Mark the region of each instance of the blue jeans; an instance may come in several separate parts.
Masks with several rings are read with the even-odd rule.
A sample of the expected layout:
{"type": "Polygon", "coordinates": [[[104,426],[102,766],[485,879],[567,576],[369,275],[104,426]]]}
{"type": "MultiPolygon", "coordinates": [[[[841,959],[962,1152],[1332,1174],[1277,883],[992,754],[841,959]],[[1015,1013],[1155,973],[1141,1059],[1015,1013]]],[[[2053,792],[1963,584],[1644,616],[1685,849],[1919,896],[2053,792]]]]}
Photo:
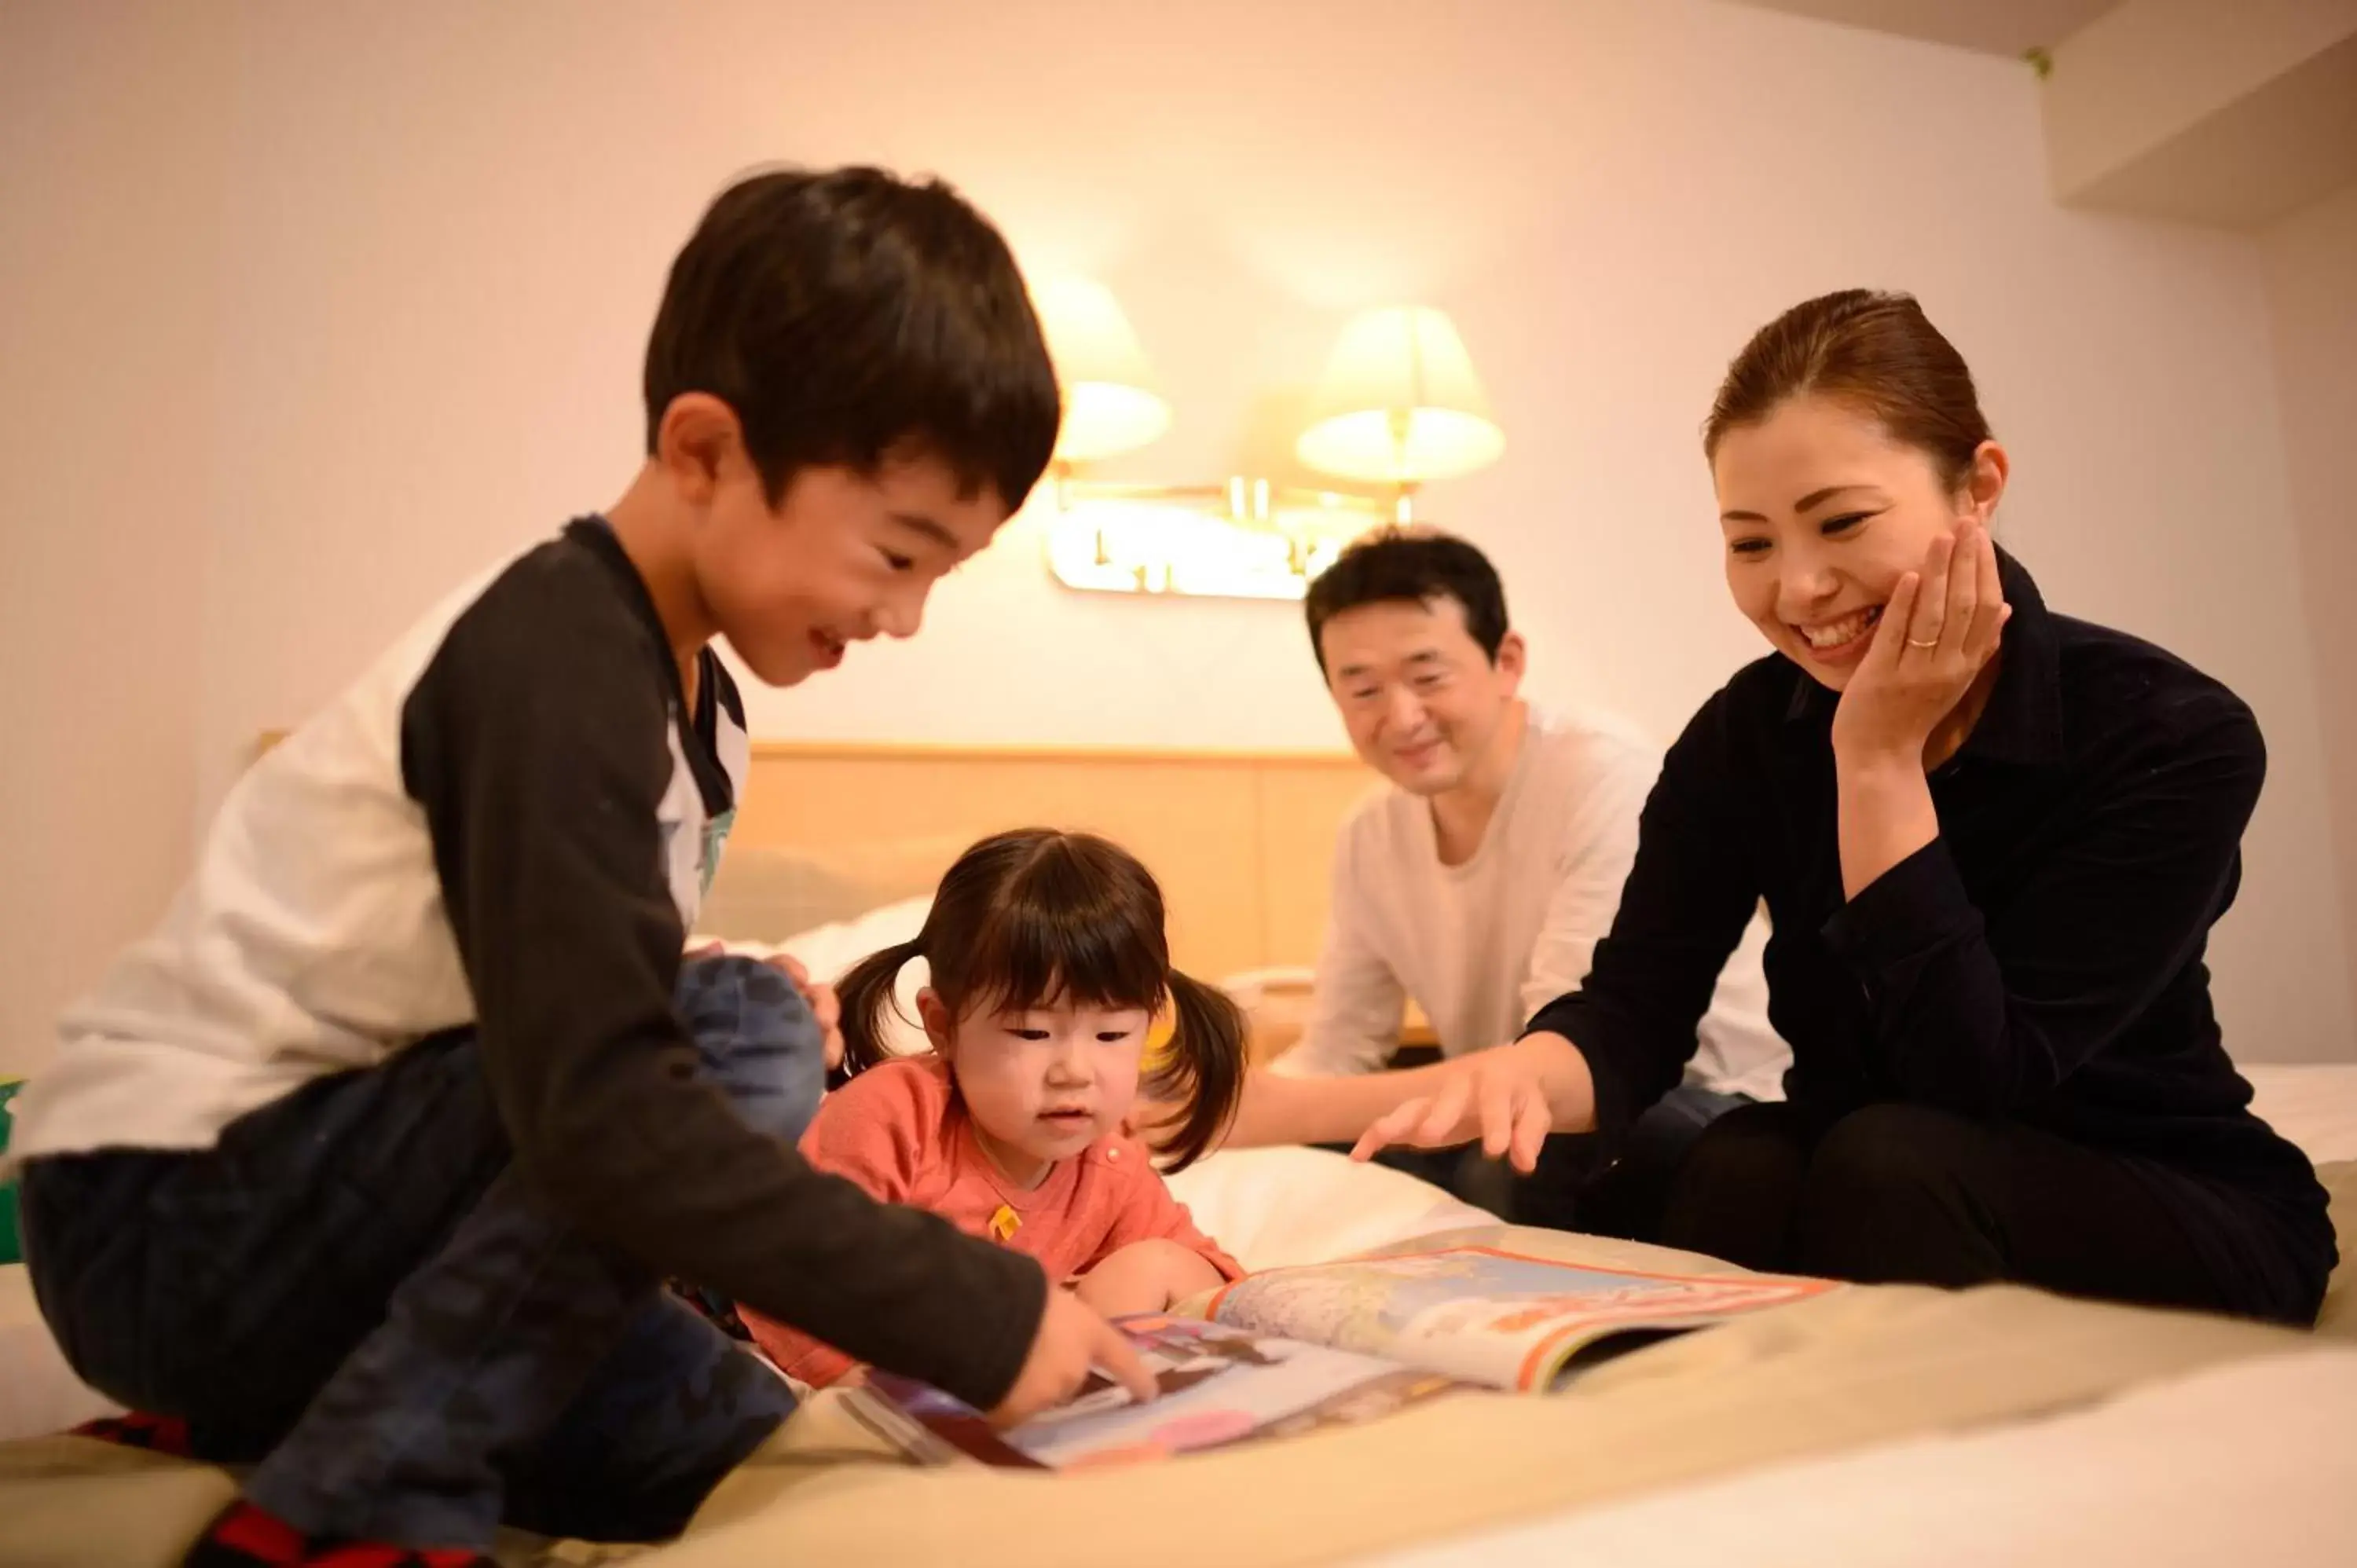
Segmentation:
{"type": "MultiPolygon", "coordinates": [[[[246,1496],[307,1534],[483,1549],[501,1521],[545,1533],[636,1541],[674,1535],[716,1481],[763,1441],[793,1408],[790,1391],[773,1372],[665,1288],[651,1269],[587,1241],[517,1173],[468,1030],[420,1041],[375,1068],[326,1077],[231,1123],[214,1148],[195,1152],[112,1151],[31,1161],[22,1183],[30,1271],[39,1302],[69,1359],[86,1381],[134,1409],[185,1418],[200,1457],[255,1465],[246,1496]]],[[[758,1130],[791,1141],[815,1112],[823,1074],[822,1038],[805,1002],[777,972],[742,958],[694,960],[683,969],[677,1001],[710,1077],[758,1130]]]]}

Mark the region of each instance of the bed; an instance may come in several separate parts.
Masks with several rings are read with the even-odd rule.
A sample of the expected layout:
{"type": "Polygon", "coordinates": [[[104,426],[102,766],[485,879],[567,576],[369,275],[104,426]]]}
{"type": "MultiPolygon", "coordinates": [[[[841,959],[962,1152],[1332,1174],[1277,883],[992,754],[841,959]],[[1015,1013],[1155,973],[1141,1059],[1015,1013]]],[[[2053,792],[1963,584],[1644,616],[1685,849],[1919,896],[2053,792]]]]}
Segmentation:
{"type": "MultiPolygon", "coordinates": [[[[1746,1562],[2339,1562],[2355,1560],[2357,1342],[2204,1317],[2083,1304],[2003,1286],[1957,1293],[1886,1286],[1853,1290],[1620,1357],[1554,1398],[1461,1395],[1363,1427],[1123,1471],[1050,1478],[975,1470],[922,1471],[896,1464],[825,1394],[814,1400],[718,1490],[682,1541],[631,1556],[650,1568],[776,1562],[1146,1564],[1362,1563],[1392,1568],[1452,1568],[1459,1563],[1700,1563],[1742,1546],[1746,1562]]],[[[69,1436],[0,1443],[0,1563],[162,1568],[234,1488],[225,1471],[69,1436]]],[[[1308,1260],[1339,1249],[1320,1210],[1346,1211],[1362,1234],[1448,1224],[1443,1234],[1598,1262],[1708,1271],[1710,1261],[1598,1239],[1454,1228],[1448,1198],[1417,1183],[1308,1151],[1267,1151],[1268,1158],[1208,1162],[1193,1196],[1289,1215],[1297,1234],[1267,1221],[1246,1240],[1262,1262],[1308,1260]],[[1386,1178],[1382,1193],[1348,1190],[1368,1174],[1386,1178]]],[[[515,1565],[605,1562],[618,1550],[511,1537],[500,1559],[515,1565]]],[[[2357,1165],[2330,1165],[2342,1213],[2357,1208],[2357,1165]]]]}
{"type": "MultiPolygon", "coordinates": [[[[1122,1471],[1051,1479],[893,1464],[827,1395],[814,1400],[716,1494],[682,1541],[644,1552],[513,1538],[500,1551],[510,1563],[587,1563],[627,1555],[653,1568],[760,1562],[1269,1564],[1340,1562],[1415,1568],[1512,1563],[1831,1562],[2357,1561],[2357,1291],[2344,1268],[2319,1334],[2074,1302],[2018,1289],[1858,1288],[1620,1357],[1552,1399],[1460,1395],[1362,1427],[1122,1471]]],[[[704,927],[711,935],[794,951],[822,974],[909,932],[939,871],[975,835],[1022,821],[1093,827],[1128,843],[1168,884],[1179,962],[1205,977],[1286,975],[1310,961],[1323,917],[1326,844],[1367,779],[1346,758],[764,746],[704,927]]],[[[1710,1271],[1712,1261],[1591,1238],[1512,1232],[1413,1178],[1306,1149],[1215,1155],[1175,1183],[1203,1225],[1256,1269],[1467,1233],[1577,1261],[1710,1271]]],[[[0,1563],[167,1564],[234,1487],[223,1471],[73,1438],[29,1436],[0,1445],[0,1563]]],[[[2261,1112],[2319,1163],[2341,1214],[2357,1213],[2357,1064],[2248,1068],[2261,1112]]],[[[107,1408],[65,1371],[15,1267],[0,1269],[0,1435],[49,1431],[107,1408]]]]}

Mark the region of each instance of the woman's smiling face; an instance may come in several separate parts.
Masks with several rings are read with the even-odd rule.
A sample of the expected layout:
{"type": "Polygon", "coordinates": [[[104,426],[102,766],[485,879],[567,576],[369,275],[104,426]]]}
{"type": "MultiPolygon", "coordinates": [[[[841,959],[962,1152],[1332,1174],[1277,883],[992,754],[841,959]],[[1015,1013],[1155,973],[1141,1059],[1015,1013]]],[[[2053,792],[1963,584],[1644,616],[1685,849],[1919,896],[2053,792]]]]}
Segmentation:
{"type": "Polygon", "coordinates": [[[1727,548],[1725,573],[1736,604],[1775,647],[1829,689],[1842,690],[1869,647],[1881,613],[1902,575],[1921,568],[1932,539],[1992,510],[2004,478],[2003,454],[1986,443],[1964,489],[1948,485],[1931,454],[1894,439],[1876,418],[1835,399],[1803,393],[1782,401],[1758,423],[1729,427],[1718,442],[1712,467],[1727,548]]]}

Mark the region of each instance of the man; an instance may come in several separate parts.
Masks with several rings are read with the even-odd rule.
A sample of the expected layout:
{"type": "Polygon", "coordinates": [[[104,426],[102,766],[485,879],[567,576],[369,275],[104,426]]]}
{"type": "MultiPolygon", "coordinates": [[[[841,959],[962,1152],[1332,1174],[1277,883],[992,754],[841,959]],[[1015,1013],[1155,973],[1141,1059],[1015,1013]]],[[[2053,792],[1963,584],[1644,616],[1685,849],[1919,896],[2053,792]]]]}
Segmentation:
{"type": "MultiPolygon", "coordinates": [[[[1543,713],[1520,696],[1526,645],[1508,626],[1502,586],[1491,564],[1469,542],[1434,532],[1388,531],[1354,544],[1310,586],[1305,608],[1313,648],[1357,753],[1389,781],[1345,822],[1335,850],[1329,923],[1304,1036],[1272,1069],[1284,1077],[1326,1080],[1380,1070],[1396,1048],[1405,1003],[1414,1001],[1430,1023],[1443,1055],[1454,1056],[1512,1040],[1532,1013],[1578,985],[1610,924],[1637,848],[1639,816],[1659,767],[1659,754],[1631,731],[1602,717],[1543,713]]],[[[1391,1150],[1383,1157],[1520,1221],[1640,1233],[1686,1144],[1713,1116],[1749,1099],[1778,1098],[1789,1053],[1766,1023],[1760,952],[1765,928],[1758,918],[1724,972],[1684,1084],[1650,1112],[1609,1176],[1587,1139],[1555,1138],[1534,1176],[1518,1181],[1479,1151],[1391,1150]]],[[[1355,1136],[1355,1127],[1326,1125],[1308,1137],[1355,1136]]]]}

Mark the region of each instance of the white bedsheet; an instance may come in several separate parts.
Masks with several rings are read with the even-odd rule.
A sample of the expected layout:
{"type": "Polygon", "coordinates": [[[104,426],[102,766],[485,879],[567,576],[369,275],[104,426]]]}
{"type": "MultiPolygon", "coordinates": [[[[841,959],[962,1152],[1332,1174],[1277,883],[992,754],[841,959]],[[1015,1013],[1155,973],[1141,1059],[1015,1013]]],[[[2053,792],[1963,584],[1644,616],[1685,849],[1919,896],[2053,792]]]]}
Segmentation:
{"type": "Polygon", "coordinates": [[[1497,1222],[1495,1218],[1408,1174],[1329,1151],[1298,1147],[1224,1150],[1170,1177],[1168,1185],[1200,1226],[1249,1271],[1327,1262],[1415,1238],[1497,1222]]]}
{"type": "Polygon", "coordinates": [[[48,1434],[115,1411],[120,1408],[81,1382],[69,1367],[39,1313],[23,1264],[0,1265],[0,1440],[48,1434]]]}
{"type": "Polygon", "coordinates": [[[1488,1568],[1577,1563],[1585,1568],[1668,1568],[1674,1564],[1741,1564],[1743,1568],[1876,1568],[1883,1563],[1918,1568],[2084,1568],[2088,1565],[2357,1563],[2357,1350],[2334,1348],[2236,1362],[2072,1415],[1791,1465],[1364,1560],[1359,1568],[1488,1568]]]}

